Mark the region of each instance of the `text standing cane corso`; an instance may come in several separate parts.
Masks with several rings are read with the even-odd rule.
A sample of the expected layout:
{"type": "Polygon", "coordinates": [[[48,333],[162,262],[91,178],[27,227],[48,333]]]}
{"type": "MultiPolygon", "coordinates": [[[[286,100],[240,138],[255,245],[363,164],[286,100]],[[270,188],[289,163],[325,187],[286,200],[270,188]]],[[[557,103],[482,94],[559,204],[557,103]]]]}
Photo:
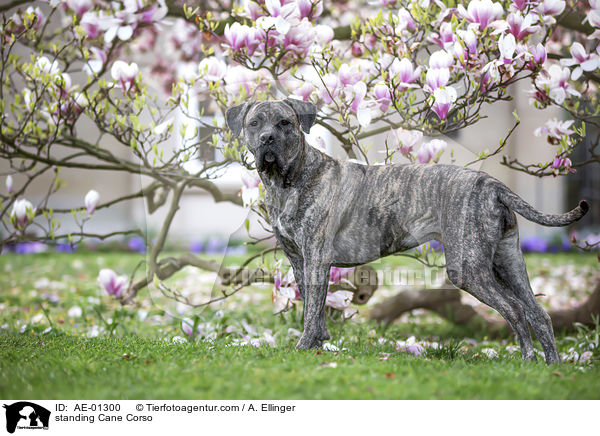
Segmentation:
{"type": "Polygon", "coordinates": [[[565,214],[551,215],[540,213],[497,180],[485,173],[451,165],[426,165],[416,164],[369,166],[335,160],[307,144],[302,131],[308,133],[316,118],[316,106],[293,98],[280,101],[249,102],[230,108],[226,114],[227,123],[236,138],[244,130],[245,144],[253,155],[266,192],[266,207],[278,243],[291,262],[304,304],[304,332],[296,347],[306,349],[320,346],[328,337],[324,308],[331,266],[353,266],[363,264],[387,255],[409,249],[434,239],[444,243],[448,278],[455,286],[468,292],[500,313],[516,334],[524,359],[535,359],[529,324],[541,343],[548,364],[559,362],[550,318],[536,300],[530,286],[519,243],[515,212],[532,221],[547,226],[566,226],[580,219],[589,209],[587,202],[581,201],[578,207],[565,214]]]}

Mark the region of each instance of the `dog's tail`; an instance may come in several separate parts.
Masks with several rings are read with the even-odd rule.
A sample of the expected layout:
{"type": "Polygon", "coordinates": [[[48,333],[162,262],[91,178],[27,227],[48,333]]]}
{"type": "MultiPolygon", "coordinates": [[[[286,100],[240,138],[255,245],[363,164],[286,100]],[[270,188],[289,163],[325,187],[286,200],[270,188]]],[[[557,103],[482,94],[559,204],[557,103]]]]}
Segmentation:
{"type": "Polygon", "coordinates": [[[578,206],[567,213],[561,214],[546,214],[539,212],[517,195],[504,186],[499,193],[499,199],[502,203],[528,220],[546,226],[557,227],[566,226],[575,222],[582,218],[589,210],[589,203],[585,200],[581,200],[578,206]]]}

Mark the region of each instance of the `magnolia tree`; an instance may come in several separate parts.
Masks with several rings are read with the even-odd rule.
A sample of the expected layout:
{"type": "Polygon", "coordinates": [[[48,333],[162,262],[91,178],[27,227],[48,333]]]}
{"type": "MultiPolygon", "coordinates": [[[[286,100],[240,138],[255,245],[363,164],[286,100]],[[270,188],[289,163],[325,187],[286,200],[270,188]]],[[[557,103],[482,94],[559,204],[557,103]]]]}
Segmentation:
{"type": "MultiPolygon", "coordinates": [[[[95,211],[144,197],[150,214],[164,208],[165,220],[149,247],[145,273],[122,277],[103,269],[99,282],[112,294],[126,302],[132,300],[140,289],[152,284],[178,300],[186,298],[161,282],[187,265],[219,273],[221,293],[204,304],[227,297],[250,283],[267,279],[275,283],[274,292],[283,310],[297,297],[293,278],[282,263],[246,268],[275,248],[269,248],[237,268],[226,268],[188,252],[175,258],[162,253],[184,191],[205,190],[214,198],[252,209],[269,225],[262,203],[263,191],[247,150],[223,125],[224,110],[243,101],[289,97],[314,102],[319,109],[316,123],[336,140],[348,158],[371,164],[367,139],[387,133],[385,161],[437,164],[442,154],[451,152],[443,139],[436,138],[479,122],[484,106],[511,99],[509,87],[520,80],[529,84],[530,104],[536,108],[562,107],[566,120],[551,118],[535,132],[547,138],[555,156],[550,162],[521,162],[505,155],[503,165],[537,176],[563,176],[584,165],[600,165],[600,135],[582,146],[587,124],[600,127],[596,91],[599,65],[600,2],[470,0],[466,5],[440,0],[359,2],[307,0],[248,0],[242,3],[207,0],[195,4],[142,0],[51,0],[47,3],[15,0],[0,7],[2,13],[0,153],[7,190],[0,193],[1,245],[25,241],[55,241],[73,244],[86,238],[105,239],[141,231],[135,228],[97,234],[85,230],[95,211]],[[75,169],[88,171],[98,185],[70,209],[55,208],[53,199],[62,186],[62,174],[75,169]],[[144,181],[142,190],[111,199],[102,190],[102,178],[112,173],[140,174],[144,181]],[[237,161],[249,169],[240,196],[221,191],[215,181],[223,168],[237,161]],[[224,158],[191,167],[185,163],[198,159],[197,148],[216,147],[224,158]],[[35,198],[30,194],[32,183],[41,178],[48,180],[46,194],[35,198]],[[574,148],[588,146],[588,159],[576,162],[570,157],[574,148]],[[176,115],[186,120],[177,132],[172,121],[176,115]]],[[[506,141],[520,122],[515,112],[514,122],[491,151],[476,155],[469,165],[503,153],[506,141]]],[[[331,293],[328,306],[345,310],[353,295],[331,293]]],[[[333,269],[330,282],[339,287],[348,271],[333,269]]],[[[361,286],[348,279],[346,289],[355,290],[361,286]]],[[[321,146],[319,138],[310,138],[313,146],[321,146]]]]}

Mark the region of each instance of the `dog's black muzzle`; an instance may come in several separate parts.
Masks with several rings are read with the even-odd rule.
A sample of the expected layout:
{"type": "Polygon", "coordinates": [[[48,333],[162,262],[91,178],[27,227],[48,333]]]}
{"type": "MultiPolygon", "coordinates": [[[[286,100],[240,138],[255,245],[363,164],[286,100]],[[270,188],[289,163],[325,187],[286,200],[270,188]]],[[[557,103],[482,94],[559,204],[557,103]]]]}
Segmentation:
{"type": "Polygon", "coordinates": [[[258,149],[255,156],[256,167],[259,172],[263,172],[271,168],[276,167],[281,171],[284,167],[284,163],[280,153],[276,151],[273,147],[269,146],[263,146],[258,149]]]}

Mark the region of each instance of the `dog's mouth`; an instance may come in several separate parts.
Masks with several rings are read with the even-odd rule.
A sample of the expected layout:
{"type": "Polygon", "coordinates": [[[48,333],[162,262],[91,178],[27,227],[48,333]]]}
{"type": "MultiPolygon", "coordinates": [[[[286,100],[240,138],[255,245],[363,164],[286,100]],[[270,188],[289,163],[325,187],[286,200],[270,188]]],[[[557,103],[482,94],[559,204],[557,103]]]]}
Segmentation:
{"type": "Polygon", "coordinates": [[[284,166],[283,160],[279,154],[274,151],[270,149],[264,149],[262,150],[258,150],[255,157],[257,170],[260,172],[263,172],[273,170],[277,168],[279,171],[283,170],[284,166]]]}

